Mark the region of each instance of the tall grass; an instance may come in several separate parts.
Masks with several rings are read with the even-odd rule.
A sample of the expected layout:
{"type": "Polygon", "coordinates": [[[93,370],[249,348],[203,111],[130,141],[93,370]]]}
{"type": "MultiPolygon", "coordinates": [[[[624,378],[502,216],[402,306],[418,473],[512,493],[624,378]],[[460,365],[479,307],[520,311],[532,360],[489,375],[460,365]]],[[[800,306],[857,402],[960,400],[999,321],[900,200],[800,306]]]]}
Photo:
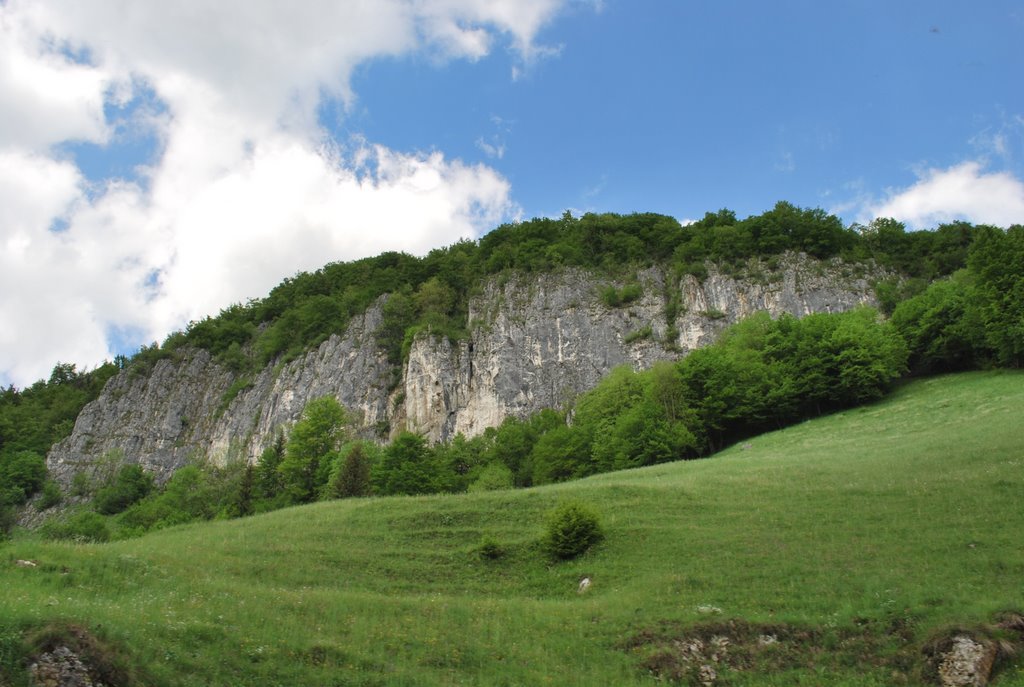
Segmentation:
{"type": "MultiPolygon", "coordinates": [[[[915,684],[914,661],[928,635],[947,625],[984,623],[1000,610],[1024,608],[1024,442],[1018,410],[1024,406],[1024,374],[993,372],[949,376],[910,383],[884,402],[820,419],[740,444],[708,460],[661,465],[537,489],[449,496],[349,500],[309,505],[245,519],[172,528],[134,540],[96,546],[20,540],[0,548],[0,634],[58,619],[101,629],[147,670],[156,685],[652,685],[635,638],[699,624],[731,620],[809,628],[821,647],[811,658],[760,671],[726,673],[729,684],[915,684]],[[606,539],[573,562],[552,563],[539,546],[546,515],[556,504],[580,500],[600,512],[606,539]],[[477,550],[482,539],[498,543],[504,555],[489,560],[477,550]],[[583,575],[594,583],[584,595],[576,591],[583,575]],[[37,561],[37,568],[16,567],[16,558],[37,561]]],[[[1024,686],[1024,670],[1012,665],[1000,675],[1000,684],[1024,686]]]]}

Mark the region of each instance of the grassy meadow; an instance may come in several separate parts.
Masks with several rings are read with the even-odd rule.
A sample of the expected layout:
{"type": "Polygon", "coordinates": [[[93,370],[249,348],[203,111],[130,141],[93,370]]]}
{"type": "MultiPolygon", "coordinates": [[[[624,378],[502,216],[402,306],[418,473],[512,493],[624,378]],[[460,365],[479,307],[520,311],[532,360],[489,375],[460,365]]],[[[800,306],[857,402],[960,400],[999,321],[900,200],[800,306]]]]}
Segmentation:
{"type": "MultiPolygon", "coordinates": [[[[730,658],[719,663],[717,685],[920,685],[923,647],[947,628],[982,626],[1002,611],[1024,607],[1024,373],[988,372],[938,377],[909,383],[884,401],[750,440],[705,460],[666,464],[535,489],[451,496],[361,499],[318,503],[250,518],[177,527],[127,541],[98,545],[51,543],[23,537],[0,546],[0,665],[7,661],[10,685],[25,679],[10,669],[20,650],[16,637],[54,623],[85,627],[137,669],[135,680],[156,685],[652,685],[659,678],[689,681],[695,673],[681,658],[686,640],[728,637],[730,658]],[[547,511],[567,500],[579,500],[600,512],[606,539],[573,562],[551,563],[538,547],[547,511]],[[479,555],[484,538],[497,542],[504,554],[492,560],[479,555]],[[593,580],[588,591],[576,591],[583,576],[593,580]],[[17,559],[36,561],[36,568],[17,567],[17,559]]],[[[1019,657],[1002,662],[996,685],[1024,685],[1024,664],[1019,657]]]]}

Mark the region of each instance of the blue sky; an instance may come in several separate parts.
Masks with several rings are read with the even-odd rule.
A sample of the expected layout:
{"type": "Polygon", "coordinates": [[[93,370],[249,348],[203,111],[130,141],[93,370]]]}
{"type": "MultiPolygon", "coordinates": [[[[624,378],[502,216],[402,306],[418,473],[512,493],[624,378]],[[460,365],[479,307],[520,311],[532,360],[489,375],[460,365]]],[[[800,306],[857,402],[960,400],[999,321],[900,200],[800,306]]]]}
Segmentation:
{"type": "Polygon", "coordinates": [[[538,42],[561,48],[557,56],[537,62],[517,81],[508,80],[509,56],[499,54],[476,64],[460,63],[439,69],[418,57],[375,61],[360,69],[353,82],[360,102],[337,132],[360,131],[373,140],[401,149],[441,149],[452,155],[493,165],[513,183],[513,196],[528,216],[554,214],[565,208],[623,212],[651,210],[686,218],[725,206],[743,215],[761,212],[779,200],[839,210],[848,222],[861,218],[861,196],[883,197],[886,189],[911,186],[922,168],[948,168],[969,159],[984,159],[993,170],[1006,169],[1021,177],[1024,142],[1021,41],[1024,37],[1024,8],[1018,3],[882,2],[640,2],[607,2],[599,13],[578,7],[540,33],[538,42]],[[479,142],[504,151],[500,160],[488,155],[479,142]],[[1006,150],[993,149],[998,136],[1006,150]]]}
{"type": "Polygon", "coordinates": [[[726,206],[742,217],[762,212],[781,200],[838,213],[848,224],[892,215],[916,230],[954,219],[1001,225],[1024,222],[1023,5],[1016,1],[711,2],[706,0],[379,0],[373,4],[312,0],[296,5],[267,0],[122,4],[111,0],[0,0],[0,320],[0,384],[29,385],[61,361],[89,367],[238,302],[258,297],[294,272],[393,249],[415,253],[480,235],[500,223],[565,211],[661,212],[685,221],[726,206]]]}

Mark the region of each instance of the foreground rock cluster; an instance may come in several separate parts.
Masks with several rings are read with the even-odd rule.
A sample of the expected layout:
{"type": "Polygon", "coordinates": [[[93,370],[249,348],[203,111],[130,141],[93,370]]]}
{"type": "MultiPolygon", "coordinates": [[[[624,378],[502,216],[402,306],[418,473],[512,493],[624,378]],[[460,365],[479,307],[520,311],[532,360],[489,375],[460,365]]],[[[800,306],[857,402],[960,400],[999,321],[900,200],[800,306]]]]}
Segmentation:
{"type": "Polygon", "coordinates": [[[779,672],[825,667],[842,655],[842,661],[856,660],[858,665],[880,669],[891,674],[892,684],[935,685],[939,687],[985,687],[999,684],[1000,669],[1024,651],[1024,614],[1005,613],[993,623],[943,632],[923,643],[906,628],[866,624],[857,628],[833,629],[794,626],[783,624],[757,624],[735,619],[697,623],[689,626],[667,623],[643,630],[630,639],[623,648],[637,657],[643,670],[659,680],[698,687],[728,684],[728,673],[770,674],[779,672]]]}
{"type": "Polygon", "coordinates": [[[102,683],[93,680],[87,667],[77,655],[69,647],[61,645],[56,647],[51,651],[41,654],[31,665],[29,669],[31,684],[37,687],[105,687],[102,683]]]}
{"type": "Polygon", "coordinates": [[[998,652],[998,647],[995,643],[978,641],[967,635],[957,635],[951,638],[949,649],[942,654],[937,671],[939,683],[943,687],[984,687],[989,684],[989,680],[998,652]]]}

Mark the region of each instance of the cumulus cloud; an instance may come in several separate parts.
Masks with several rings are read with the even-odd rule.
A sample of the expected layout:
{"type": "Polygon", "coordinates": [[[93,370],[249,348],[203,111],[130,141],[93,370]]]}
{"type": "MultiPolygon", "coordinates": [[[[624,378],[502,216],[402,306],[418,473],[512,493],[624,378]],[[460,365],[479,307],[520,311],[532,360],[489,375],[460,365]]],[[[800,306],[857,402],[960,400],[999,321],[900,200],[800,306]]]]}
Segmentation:
{"type": "Polygon", "coordinates": [[[436,61],[481,59],[506,44],[524,65],[546,50],[535,42],[537,32],[557,14],[565,0],[379,0],[370,4],[318,0],[289,5],[270,0],[146,3],[10,0],[0,4],[0,313],[0,383],[24,385],[46,375],[57,360],[90,366],[113,354],[112,337],[131,331],[141,344],[236,302],[263,295],[284,276],[328,263],[397,249],[417,253],[469,236],[517,214],[508,182],[494,169],[447,158],[440,152],[395,151],[363,140],[333,141],[319,125],[316,110],[325,96],[351,105],[359,96],[349,88],[352,70],[369,59],[421,52],[436,61]],[[87,179],[61,149],[66,142],[108,145],[124,129],[153,133],[159,144],[152,160],[131,179],[87,179]],[[125,110],[133,122],[111,121],[111,108],[143,105],[125,110]]]}
{"type": "Polygon", "coordinates": [[[259,143],[244,166],[239,166],[183,201],[175,215],[173,252],[160,276],[163,288],[155,323],[162,329],[211,311],[229,302],[264,293],[282,277],[300,269],[315,269],[327,261],[349,259],[395,249],[420,254],[443,243],[474,236],[513,212],[508,182],[490,168],[446,160],[439,152],[428,155],[398,153],[379,146],[355,149],[347,156],[311,150],[292,138],[283,136],[259,143]]]}
{"type": "Polygon", "coordinates": [[[37,150],[65,140],[84,140],[103,142],[108,134],[103,107],[108,76],[94,68],[76,61],[66,46],[60,46],[42,36],[25,22],[13,16],[15,9],[0,5],[0,127],[0,149],[37,150]]]}
{"type": "Polygon", "coordinates": [[[40,377],[38,358],[92,360],[101,359],[107,349],[101,332],[88,332],[90,315],[82,302],[69,303],[61,281],[62,274],[72,282],[75,277],[67,272],[77,261],[78,247],[63,234],[48,229],[54,220],[67,214],[80,195],[81,178],[74,166],[37,156],[4,151],[0,153],[0,281],[0,349],[9,375],[15,379],[34,379],[40,377]]]}
{"type": "Polygon", "coordinates": [[[920,173],[918,181],[907,189],[892,190],[883,201],[868,204],[861,217],[861,221],[879,217],[893,217],[916,229],[933,227],[941,223],[959,220],[1003,226],[1024,222],[1024,182],[1007,172],[986,172],[982,163],[975,161],[968,161],[946,169],[931,168],[920,173]]]}

